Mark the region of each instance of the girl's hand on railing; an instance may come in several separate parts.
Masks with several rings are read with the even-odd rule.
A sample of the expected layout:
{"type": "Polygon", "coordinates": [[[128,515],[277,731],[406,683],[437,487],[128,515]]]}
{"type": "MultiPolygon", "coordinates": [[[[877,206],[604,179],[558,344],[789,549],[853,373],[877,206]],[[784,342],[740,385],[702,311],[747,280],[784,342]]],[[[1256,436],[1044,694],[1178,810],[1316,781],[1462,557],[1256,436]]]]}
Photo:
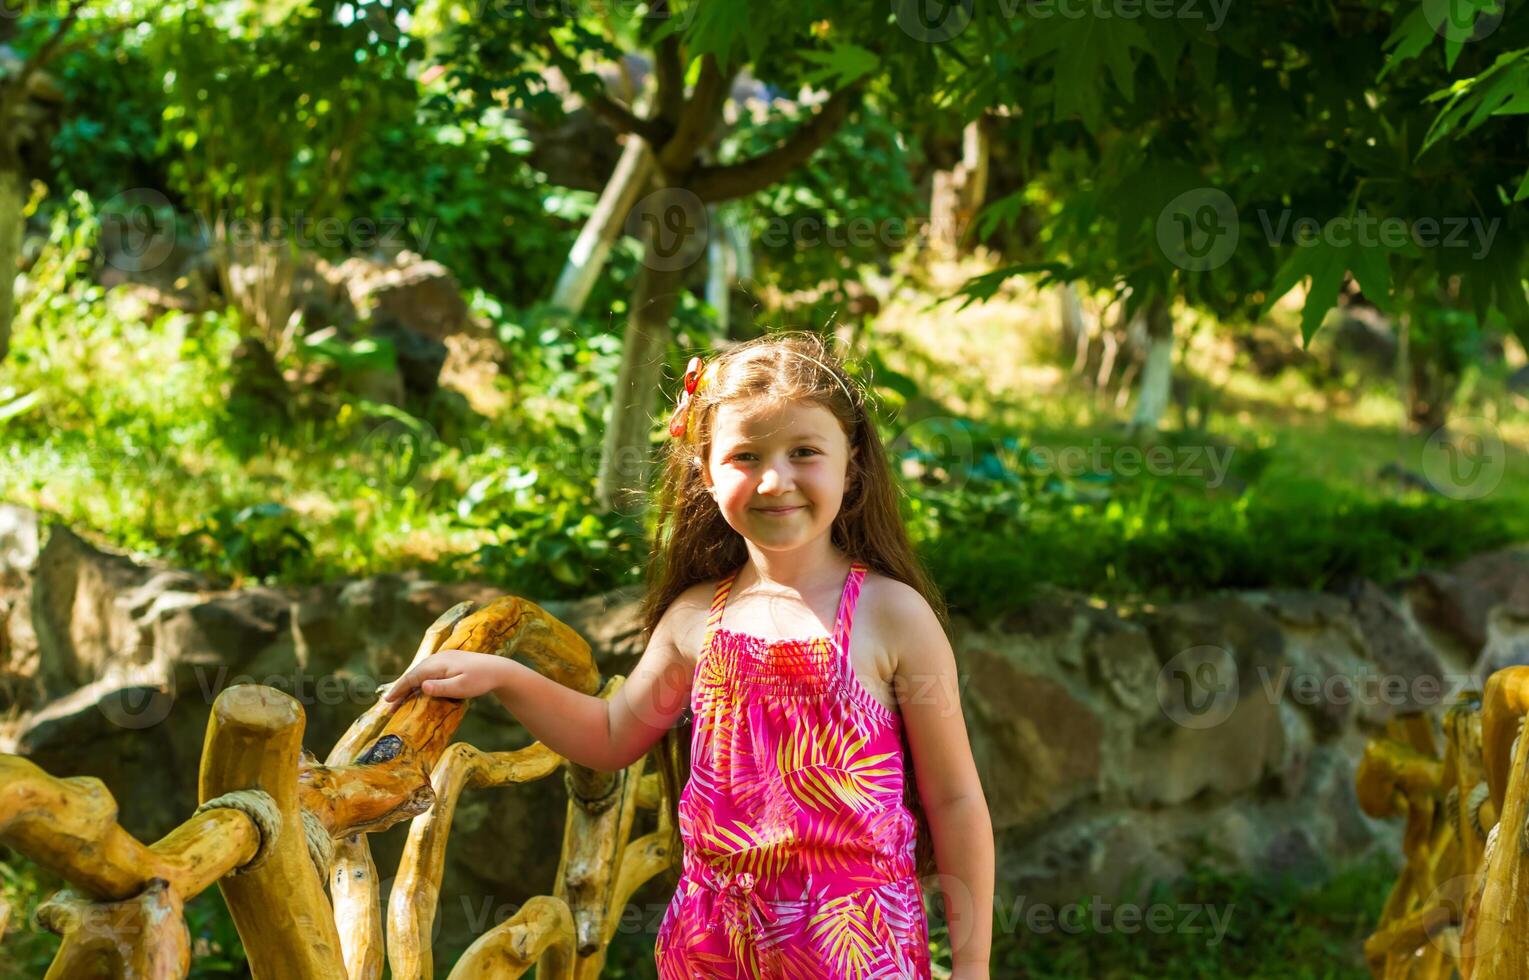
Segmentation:
{"type": "Polygon", "coordinates": [[[442,650],[428,657],[385,689],[382,695],[384,702],[399,704],[416,690],[427,696],[455,699],[468,699],[496,691],[507,682],[507,660],[498,656],[459,650],[442,650]]]}

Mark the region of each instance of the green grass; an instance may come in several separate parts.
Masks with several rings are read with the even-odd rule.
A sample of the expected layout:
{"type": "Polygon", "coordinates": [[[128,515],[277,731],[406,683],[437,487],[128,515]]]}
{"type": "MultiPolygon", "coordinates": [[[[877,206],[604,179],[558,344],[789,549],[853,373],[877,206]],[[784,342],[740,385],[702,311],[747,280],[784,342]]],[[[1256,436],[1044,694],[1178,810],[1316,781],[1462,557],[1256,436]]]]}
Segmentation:
{"type": "Polygon", "coordinates": [[[1176,980],[1221,980],[1225,978],[1279,978],[1283,980],[1367,980],[1369,973],[1362,959],[1362,943],[1374,928],[1395,873],[1387,858],[1377,857],[1336,869],[1330,877],[1311,883],[1291,877],[1268,879],[1196,869],[1186,879],[1171,886],[1158,886],[1126,916],[1120,908],[1095,910],[1084,902],[1058,920],[1009,904],[1009,930],[995,940],[993,975],[1036,980],[1141,980],[1172,977],[1176,980]]]}

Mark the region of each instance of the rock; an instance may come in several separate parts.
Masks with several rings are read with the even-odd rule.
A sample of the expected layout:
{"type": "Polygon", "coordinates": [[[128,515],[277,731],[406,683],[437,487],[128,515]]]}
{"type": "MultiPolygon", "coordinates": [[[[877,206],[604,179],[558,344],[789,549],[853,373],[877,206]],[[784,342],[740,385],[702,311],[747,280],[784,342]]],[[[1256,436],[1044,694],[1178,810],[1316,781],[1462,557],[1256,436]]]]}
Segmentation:
{"type": "Polygon", "coordinates": [[[372,335],[391,344],[394,349],[403,391],[425,400],[438,388],[441,371],[447,359],[448,349],[444,343],[407,328],[396,321],[388,319],[375,324],[372,329],[372,335]]]}
{"type": "Polygon", "coordinates": [[[1338,354],[1350,356],[1368,365],[1371,370],[1384,373],[1394,369],[1397,345],[1396,335],[1391,321],[1376,309],[1365,304],[1349,304],[1344,308],[1331,337],[1332,347],[1338,354]]]}
{"type": "Polygon", "coordinates": [[[1472,671],[1474,678],[1483,686],[1490,673],[1508,666],[1529,665],[1529,581],[1518,581],[1506,600],[1489,610],[1487,621],[1487,635],[1481,654],[1472,671]]]}
{"type": "Polygon", "coordinates": [[[271,351],[255,337],[246,336],[239,341],[230,355],[229,380],[222,391],[230,417],[289,418],[291,413],[291,391],[271,351]]]}
{"type": "Polygon", "coordinates": [[[1425,571],[1402,583],[1403,603],[1407,615],[1434,648],[1443,652],[1444,659],[1456,663],[1470,664],[1475,662],[1486,639],[1486,621],[1489,610],[1507,599],[1514,586],[1529,573],[1529,548],[1508,548],[1472,557],[1449,570],[1425,571]]]}
{"type": "Polygon", "coordinates": [[[989,808],[996,822],[1020,827],[1039,822],[1079,798],[1095,792],[1101,768],[1100,745],[1103,725],[1088,706],[1072,697],[1066,687],[1049,678],[1023,669],[1023,664],[980,646],[968,649],[969,683],[962,695],[972,719],[981,719],[973,738],[973,750],[980,768],[996,777],[987,784],[989,808]]]}
{"type": "Polygon", "coordinates": [[[362,318],[369,317],[379,323],[390,321],[406,329],[437,341],[469,328],[472,321],[455,278],[439,263],[423,259],[415,253],[403,251],[390,263],[358,257],[348,259],[335,268],[332,275],[346,287],[351,304],[362,318]]]}

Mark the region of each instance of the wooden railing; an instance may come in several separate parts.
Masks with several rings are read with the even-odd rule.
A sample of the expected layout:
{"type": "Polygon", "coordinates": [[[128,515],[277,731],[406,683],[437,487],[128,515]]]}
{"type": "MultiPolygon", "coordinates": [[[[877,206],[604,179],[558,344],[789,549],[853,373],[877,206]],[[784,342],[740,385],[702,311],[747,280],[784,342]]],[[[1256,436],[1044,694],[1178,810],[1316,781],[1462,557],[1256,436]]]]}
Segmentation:
{"type": "MultiPolygon", "coordinates": [[[[622,772],[601,772],[574,765],[538,743],[517,751],[487,752],[451,740],[467,708],[466,702],[418,696],[392,707],[380,701],[355,721],[322,763],[301,749],[305,717],[297,700],[268,686],[242,685],[225,689],[213,703],[200,766],[198,811],[160,841],[145,846],[117,824],[117,805],[98,778],[54,778],[23,758],[0,754],[0,840],[58,874],[69,884],[37,909],[37,922],[63,937],[48,980],[103,977],[166,980],[186,976],[192,957],[182,905],[215,882],[224,895],[256,980],[373,980],[381,976],[384,952],[395,980],[432,978],[432,937],[452,816],[463,790],[528,782],[564,770],[570,794],[562,857],[553,893],[529,900],[516,915],[477,938],[452,968],[450,980],[518,977],[533,966],[548,980],[590,980],[599,976],[621,911],[639,885],[670,866],[669,824],[655,775],[643,776],[644,759],[622,772]],[[412,820],[388,902],[386,933],[380,915],[378,878],[367,835],[412,820]],[[638,840],[629,840],[638,807],[657,809],[658,829],[638,840]]],[[[516,658],[570,688],[608,698],[624,681],[619,676],[602,685],[588,645],[576,632],[527,599],[504,597],[475,612],[470,602],[451,608],[426,631],[413,663],[444,649],[467,649],[516,658]]],[[[0,902],[0,934],[9,911],[0,902]]]]}
{"type": "Polygon", "coordinates": [[[1520,737],[1529,703],[1529,667],[1511,667],[1492,673],[1480,695],[1465,695],[1438,720],[1431,714],[1404,715],[1389,723],[1386,737],[1370,742],[1357,775],[1359,804],[1373,817],[1403,816],[1405,865],[1387,899],[1379,924],[1364,948],[1373,977],[1382,980],[1522,980],[1529,977],[1529,831],[1524,824],[1529,812],[1529,761],[1520,737]]]}

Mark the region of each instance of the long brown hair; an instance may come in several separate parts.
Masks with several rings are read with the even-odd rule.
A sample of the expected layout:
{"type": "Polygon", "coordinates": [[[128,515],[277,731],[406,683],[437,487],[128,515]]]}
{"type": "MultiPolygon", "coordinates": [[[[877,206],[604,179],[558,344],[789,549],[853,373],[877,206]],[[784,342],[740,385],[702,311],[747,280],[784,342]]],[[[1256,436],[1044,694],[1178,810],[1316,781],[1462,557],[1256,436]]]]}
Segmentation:
{"type": "MultiPolygon", "coordinates": [[[[871,570],[910,585],[925,598],[943,625],[948,621],[944,601],[914,553],[899,512],[898,489],[863,391],[818,334],[794,331],[769,334],[726,350],[704,366],[705,383],[692,395],[685,438],[670,438],[663,451],[655,545],[642,607],[645,636],[651,636],[668,605],[696,583],[718,580],[744,564],[748,556],[744,540],[726,521],[702,479],[716,411],[720,404],[762,397],[814,403],[833,413],[846,433],[852,453],[843,501],[831,527],[831,540],[842,552],[865,563],[871,570]]],[[[693,721],[686,719],[670,729],[652,751],[666,795],[672,832],[671,854],[680,854],[678,800],[688,773],[693,721]]],[[[935,871],[933,848],[926,816],[917,793],[904,734],[905,802],[917,819],[917,876],[924,879],[935,871]]]]}

